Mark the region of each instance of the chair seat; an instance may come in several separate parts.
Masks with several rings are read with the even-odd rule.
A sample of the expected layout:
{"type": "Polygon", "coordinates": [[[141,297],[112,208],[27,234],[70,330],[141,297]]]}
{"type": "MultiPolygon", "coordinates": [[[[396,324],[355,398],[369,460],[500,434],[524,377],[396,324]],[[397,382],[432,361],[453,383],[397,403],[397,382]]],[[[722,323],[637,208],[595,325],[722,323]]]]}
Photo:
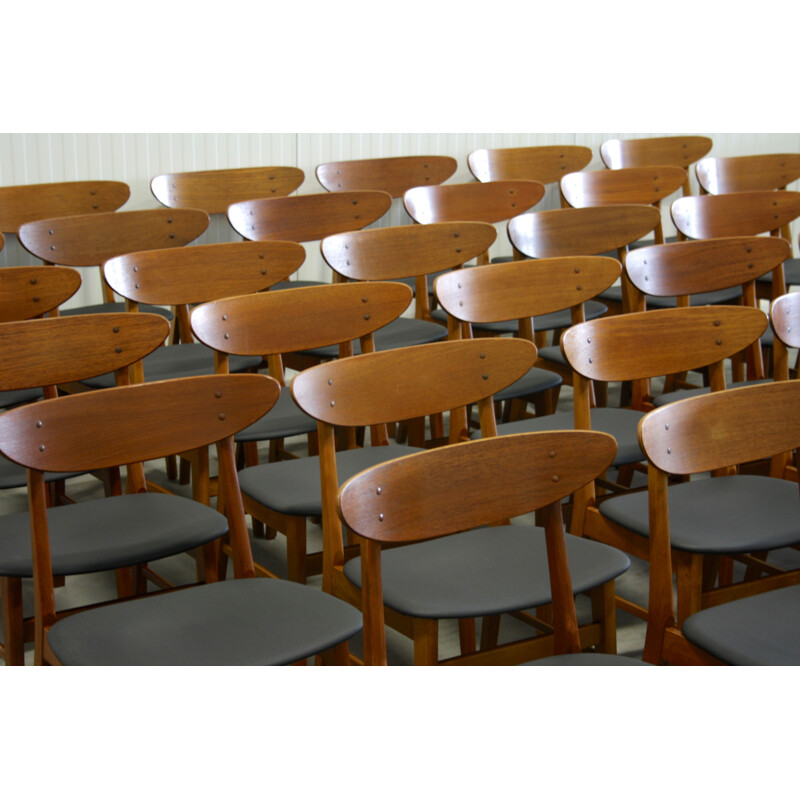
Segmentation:
{"type": "Polygon", "coordinates": [[[301,410],[293,400],[289,387],[282,387],[278,401],[265,416],[236,434],[234,438],[236,442],[258,442],[304,434],[316,431],[316,421],[301,410]]]}
{"type": "MultiPolygon", "coordinates": [[[[226,518],[211,508],[179,496],[156,493],[139,493],[48,508],[48,515],[51,531],[51,553],[54,575],[69,575],[96,572],[140,564],[181,553],[221,537],[229,530],[226,518]]],[[[0,536],[0,575],[7,577],[32,577],[32,564],[29,515],[25,512],[4,516],[0,536]]]]}
{"type": "MultiPolygon", "coordinates": [[[[784,274],[785,282],[787,287],[800,285],[800,259],[796,258],[791,258],[784,261],[784,274]]],[[[757,283],[771,284],[772,280],[771,272],[756,279],[757,283]]]]}
{"type": "MultiPolygon", "coordinates": [[[[601,407],[590,410],[592,429],[610,434],[617,440],[617,453],[611,466],[619,466],[643,461],[645,457],[639,445],[637,431],[639,420],[645,416],[644,412],[627,409],[601,407]]],[[[497,428],[498,435],[508,435],[518,433],[570,429],[574,428],[574,415],[570,412],[556,412],[555,414],[499,424],[497,428]]],[[[480,438],[480,432],[476,432],[471,438],[480,438]]]]}
{"type": "MultiPolygon", "coordinates": [[[[381,568],[385,606],[412,617],[436,619],[475,617],[532,608],[549,603],[551,599],[544,531],[526,526],[511,525],[478,529],[416,544],[385,550],[382,554],[381,568]]],[[[566,545],[574,592],[578,593],[612,580],[627,570],[630,564],[628,557],[617,549],[586,539],[567,535],[566,545]]],[[[361,565],[359,557],[345,563],[344,573],[355,586],[361,586],[361,565]]]]}
{"type": "MultiPolygon", "coordinates": [[[[147,382],[176,378],[190,377],[201,375],[214,374],[214,350],[201,343],[196,342],[160,347],[143,359],[144,373],[147,382]]],[[[230,372],[241,372],[260,367],[262,360],[261,356],[230,356],[230,372]]],[[[113,373],[107,373],[81,382],[94,389],[109,388],[116,384],[113,373]]]]}
{"type": "MultiPolygon", "coordinates": [[[[291,460],[268,463],[246,468],[239,472],[240,487],[244,495],[279,513],[295,516],[321,516],[322,506],[319,457],[311,456],[291,460]]],[[[341,484],[364,469],[404,455],[419,452],[419,448],[400,445],[390,445],[383,447],[367,447],[338,452],[336,458],[338,474],[341,484]]]]}
{"type": "Polygon", "coordinates": [[[308,286],[314,286],[321,285],[325,282],[320,281],[306,280],[289,280],[285,281],[282,281],[275,284],[270,288],[270,291],[275,291],[287,289],[307,287],[308,286]]]}
{"type": "MultiPolygon", "coordinates": [[[[744,553],[774,550],[800,543],[800,516],[798,512],[798,488],[795,482],[754,475],[739,475],[695,480],[671,486],[669,492],[669,518],[671,542],[674,549],[697,553],[722,554],[744,553]],[[769,525],[764,524],[763,509],[770,509],[769,525]]],[[[648,493],[642,492],[611,497],[600,503],[600,510],[604,517],[644,537],[649,537],[648,493]]]]}
{"type": "MultiPolygon", "coordinates": [[[[742,295],[741,286],[692,295],[688,298],[691,306],[704,305],[737,304],[742,295]]],[[[672,308],[677,307],[677,298],[646,295],[646,305],[648,309],[661,308],[672,308]]],[[[600,298],[617,303],[622,303],[622,286],[613,286],[599,294],[600,298]]]]}
{"type": "MultiPolygon", "coordinates": [[[[447,329],[443,326],[429,321],[412,318],[399,317],[375,332],[374,337],[376,350],[380,351],[413,346],[442,340],[447,337],[447,329]]],[[[330,359],[337,358],[339,354],[338,345],[334,345],[302,351],[307,355],[322,359],[330,359]]],[[[361,354],[360,344],[357,340],[354,344],[354,354],[361,354]]]]}
{"type": "Polygon", "coordinates": [[[533,367],[525,375],[506,388],[495,393],[494,397],[495,401],[502,401],[515,398],[527,397],[559,386],[563,383],[561,376],[552,371],[533,367]]]}
{"type": "Polygon", "coordinates": [[[3,391],[0,392],[0,408],[9,408],[24,403],[36,401],[43,397],[43,393],[41,388],[35,387],[34,388],[26,389],[3,391]]]}
{"type": "MultiPolygon", "coordinates": [[[[709,387],[700,387],[692,389],[680,389],[675,391],[662,394],[653,399],[653,406],[660,407],[676,401],[685,399],[691,397],[707,394],[711,391],[709,387]]],[[[732,384],[727,388],[738,388],[746,386],[767,383],[772,383],[771,379],[760,379],[758,380],[748,381],[732,384]]]]}
{"type": "MultiPolygon", "coordinates": [[[[27,486],[27,472],[25,468],[0,456],[0,489],[21,488],[27,486]]],[[[62,480],[79,475],[85,474],[80,472],[70,472],[66,473],[45,473],[45,480],[48,482],[62,480]]]]}
{"type": "MultiPolygon", "coordinates": [[[[66,316],[84,314],[119,312],[126,312],[125,302],[106,302],[108,303],[95,304],[74,308],[59,310],[59,315],[66,316]]],[[[175,317],[172,311],[163,307],[145,304],[139,305],[139,311],[143,313],[151,313],[160,315],[171,321],[175,317]]]]}
{"type": "Polygon", "coordinates": [[[326,593],[287,581],[254,578],[219,582],[90,610],[61,619],[48,632],[48,641],[55,654],[64,665],[134,666],[157,665],[275,665],[290,664],[348,640],[362,629],[362,617],[358,610],[326,593]]]}
{"type": "Polygon", "coordinates": [[[733,665],[765,666],[800,665],[800,586],[791,586],[726,603],[697,612],[686,619],[682,629],[686,639],[726,663],[733,665]]]}
{"type": "Polygon", "coordinates": [[[653,666],[641,660],[619,655],[593,652],[585,652],[583,653],[558,655],[527,662],[520,666],[648,666],[653,666]]]}

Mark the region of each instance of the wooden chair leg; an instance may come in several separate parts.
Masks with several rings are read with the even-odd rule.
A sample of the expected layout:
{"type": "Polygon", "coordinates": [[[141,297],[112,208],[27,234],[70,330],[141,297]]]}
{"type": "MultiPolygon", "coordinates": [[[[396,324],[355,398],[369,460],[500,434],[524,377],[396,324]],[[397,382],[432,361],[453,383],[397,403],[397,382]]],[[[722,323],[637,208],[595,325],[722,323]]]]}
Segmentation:
{"type": "Polygon", "coordinates": [[[499,614],[483,617],[482,622],[481,631],[480,650],[486,650],[497,646],[499,637],[500,622],[501,616],[499,614]]]}
{"type": "Polygon", "coordinates": [[[601,632],[601,641],[599,647],[602,653],[616,654],[617,650],[616,627],[616,603],[614,582],[610,581],[591,590],[589,594],[591,602],[593,619],[600,622],[601,632]]]}
{"type": "Polygon", "coordinates": [[[305,518],[297,518],[291,521],[285,533],[287,541],[287,578],[292,581],[305,584],[307,580],[307,535],[305,518]]]}
{"type": "Polygon", "coordinates": [[[0,605],[4,635],[4,659],[7,666],[24,666],[24,622],[21,578],[0,578],[0,605]]]}
{"type": "Polygon", "coordinates": [[[418,666],[433,666],[438,664],[438,620],[414,618],[413,626],[414,664],[418,666]]]}
{"type": "Polygon", "coordinates": [[[673,551],[673,562],[677,575],[677,623],[680,627],[690,615],[701,611],[702,604],[703,556],[677,551],[673,551]]]}
{"type": "Polygon", "coordinates": [[[475,618],[458,619],[460,650],[462,655],[470,654],[475,652],[477,648],[476,631],[475,618]]]}

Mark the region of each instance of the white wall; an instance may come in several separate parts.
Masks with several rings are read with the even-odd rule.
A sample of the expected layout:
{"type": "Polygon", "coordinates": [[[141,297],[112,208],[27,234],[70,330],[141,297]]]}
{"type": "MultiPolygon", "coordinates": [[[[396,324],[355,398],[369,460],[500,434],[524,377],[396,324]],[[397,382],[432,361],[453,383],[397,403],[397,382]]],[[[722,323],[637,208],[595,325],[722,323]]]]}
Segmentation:
{"type": "MultiPolygon", "coordinates": [[[[647,135],[672,135],[676,132],[620,133],[545,133],[515,134],[493,133],[404,133],[400,134],[340,133],[232,133],[224,134],[202,133],[131,133],[0,133],[0,186],[86,179],[111,179],[125,181],[132,189],[125,211],[159,206],[149,189],[150,179],[159,173],[235,167],[285,165],[301,167],[306,177],[299,194],[323,192],[314,175],[316,165],[329,161],[399,155],[430,154],[450,155],[458,160],[458,170],[448,182],[472,181],[466,162],[468,153],[481,147],[502,147],[555,144],[577,144],[590,147],[595,155],[587,169],[603,169],[599,154],[600,143],[610,138],[628,138],[647,135]]],[[[776,152],[800,152],[800,133],[769,134],[705,133],[715,143],[710,155],[726,156],[776,152]]],[[[329,271],[321,261],[317,244],[307,246],[308,258],[299,275],[306,278],[328,280],[329,271]]],[[[32,259],[10,235],[0,256],[1,266],[34,263],[32,259]]],[[[86,273],[84,286],[69,305],[80,305],[101,300],[96,275],[86,273]]],[[[223,218],[214,220],[199,242],[225,241],[237,238],[223,218]]],[[[398,199],[380,224],[404,224],[409,221],[398,199]]],[[[557,207],[559,201],[553,186],[536,209],[557,207]]],[[[498,226],[498,238],[493,255],[510,251],[502,226],[498,226]]],[[[795,249],[799,231],[792,230],[795,249]]],[[[665,215],[665,231],[672,227],[665,215]]]]}

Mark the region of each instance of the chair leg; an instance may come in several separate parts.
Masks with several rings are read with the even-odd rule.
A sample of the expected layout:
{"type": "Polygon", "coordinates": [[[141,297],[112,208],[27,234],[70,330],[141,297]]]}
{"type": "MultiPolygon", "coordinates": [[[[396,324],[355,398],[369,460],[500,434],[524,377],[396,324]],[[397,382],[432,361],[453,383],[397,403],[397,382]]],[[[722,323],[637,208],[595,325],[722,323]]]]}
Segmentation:
{"type": "Polygon", "coordinates": [[[480,650],[487,650],[497,646],[499,637],[500,622],[501,616],[497,613],[496,615],[486,616],[482,618],[480,650]]]}
{"type": "Polygon", "coordinates": [[[600,621],[601,635],[600,649],[602,653],[616,654],[617,650],[616,629],[616,610],[615,587],[613,580],[593,589],[588,593],[591,600],[593,619],[600,621]]]}
{"type": "Polygon", "coordinates": [[[673,551],[673,560],[677,576],[677,622],[680,627],[691,614],[700,612],[702,604],[703,556],[677,551],[673,551]]]}
{"type": "Polygon", "coordinates": [[[4,659],[7,666],[24,666],[24,622],[21,579],[2,577],[0,581],[0,606],[2,610],[2,621],[4,633],[4,659]]]}
{"type": "Polygon", "coordinates": [[[305,518],[299,517],[291,521],[285,532],[287,543],[287,575],[289,580],[305,584],[307,580],[307,535],[305,518]]]}
{"type": "Polygon", "coordinates": [[[413,626],[414,664],[418,666],[432,666],[438,664],[438,620],[414,618],[413,626]]]}
{"type": "Polygon", "coordinates": [[[470,654],[475,652],[477,648],[475,618],[466,618],[458,620],[460,646],[460,650],[462,655],[470,654]]]}

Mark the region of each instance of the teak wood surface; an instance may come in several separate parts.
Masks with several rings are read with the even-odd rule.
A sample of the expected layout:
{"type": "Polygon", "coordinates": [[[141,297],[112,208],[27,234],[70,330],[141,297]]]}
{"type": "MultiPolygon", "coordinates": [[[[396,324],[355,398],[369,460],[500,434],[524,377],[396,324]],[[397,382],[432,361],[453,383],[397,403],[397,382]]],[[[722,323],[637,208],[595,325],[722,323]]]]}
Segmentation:
{"type": "Polygon", "coordinates": [[[681,188],[685,179],[685,171],[678,166],[661,166],[633,167],[616,170],[602,170],[570,173],[562,178],[560,184],[562,194],[571,207],[576,207],[615,204],[642,204],[655,205],[681,188]]]}
{"type": "Polygon", "coordinates": [[[416,186],[437,185],[451,177],[457,168],[457,161],[449,156],[402,156],[396,157],[361,159],[327,163],[318,165],[316,169],[317,180],[327,190],[331,192],[358,190],[377,190],[386,192],[394,198],[402,197],[407,190],[416,186]]]}
{"type": "Polygon", "coordinates": [[[565,174],[581,170],[591,162],[593,154],[590,148],[576,145],[532,146],[531,147],[480,149],[468,154],[468,167],[476,179],[482,182],[508,180],[532,180],[547,184],[558,182],[565,174]]]}
{"type": "Polygon", "coordinates": [[[702,190],[710,194],[717,194],[764,190],[781,190],[800,178],[800,153],[784,153],[727,157],[723,158],[715,157],[704,158],[695,165],[696,175],[702,190]]]}
{"type": "Polygon", "coordinates": [[[692,164],[702,158],[711,150],[713,143],[710,138],[701,136],[671,136],[667,137],[652,137],[637,139],[614,139],[603,142],[600,149],[601,158],[608,168],[613,169],[659,165],[673,165],[686,169],[692,164]]]}
{"type": "Polygon", "coordinates": [[[79,271],[66,267],[40,266],[29,267],[8,267],[0,270],[0,322],[4,322],[29,319],[40,316],[56,308],[75,294],[81,284],[81,277],[79,271]]]}

